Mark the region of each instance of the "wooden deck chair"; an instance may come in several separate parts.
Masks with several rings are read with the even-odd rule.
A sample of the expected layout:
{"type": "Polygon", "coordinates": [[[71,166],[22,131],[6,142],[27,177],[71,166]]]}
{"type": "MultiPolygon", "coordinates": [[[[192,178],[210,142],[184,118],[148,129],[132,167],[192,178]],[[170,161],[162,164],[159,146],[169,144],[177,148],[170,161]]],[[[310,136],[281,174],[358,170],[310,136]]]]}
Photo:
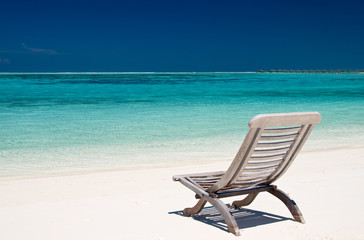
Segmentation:
{"type": "Polygon", "coordinates": [[[224,219],[230,232],[237,236],[241,235],[238,226],[228,207],[219,199],[221,198],[248,194],[243,200],[233,202],[230,206],[237,208],[249,205],[257,196],[260,192],[267,191],[282,201],[288,208],[296,221],[304,223],[304,219],[296,203],[286,194],[275,186],[271,184],[284,174],[295,158],[307,139],[315,124],[319,123],[321,119],[321,115],[317,112],[300,112],[296,113],[264,114],[255,116],[250,120],[249,125],[250,129],[233,161],[227,171],[172,176],[174,181],[178,181],[196,193],[196,198],[200,199],[194,207],[184,209],[184,214],[188,216],[194,215],[200,212],[207,202],[213,205],[220,213],[224,219]]]}

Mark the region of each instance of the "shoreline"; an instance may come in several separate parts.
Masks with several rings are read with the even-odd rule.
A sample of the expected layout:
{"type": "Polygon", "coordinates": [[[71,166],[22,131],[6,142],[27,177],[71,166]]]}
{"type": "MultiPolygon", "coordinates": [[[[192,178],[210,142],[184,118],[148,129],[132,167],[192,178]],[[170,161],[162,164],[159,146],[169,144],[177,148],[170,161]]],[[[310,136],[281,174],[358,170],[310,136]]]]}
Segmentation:
{"type": "MultiPolygon", "coordinates": [[[[21,180],[43,178],[62,177],[95,174],[99,173],[118,172],[145,170],[158,169],[175,168],[187,166],[204,166],[212,164],[217,164],[228,163],[232,160],[234,156],[232,154],[231,159],[226,158],[225,160],[217,157],[209,162],[209,160],[201,160],[202,158],[198,160],[191,160],[182,162],[172,163],[168,163],[164,162],[160,164],[155,163],[147,164],[132,165],[120,167],[112,168],[96,168],[80,170],[69,169],[62,171],[47,172],[37,173],[24,174],[9,176],[0,176],[0,182],[3,181],[21,180]]],[[[364,145],[357,145],[359,146],[347,147],[334,147],[334,146],[320,150],[316,149],[309,149],[307,150],[303,149],[299,154],[319,153],[335,151],[349,150],[356,149],[364,149],[364,145]]]]}

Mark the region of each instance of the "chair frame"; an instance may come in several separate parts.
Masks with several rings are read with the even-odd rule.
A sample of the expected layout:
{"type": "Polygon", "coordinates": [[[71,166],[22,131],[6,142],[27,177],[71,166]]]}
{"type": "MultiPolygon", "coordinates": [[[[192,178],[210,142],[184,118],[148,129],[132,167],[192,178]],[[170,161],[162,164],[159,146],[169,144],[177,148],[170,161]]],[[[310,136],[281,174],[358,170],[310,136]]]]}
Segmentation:
{"type": "Polygon", "coordinates": [[[321,115],[317,112],[300,112],[296,113],[261,114],[252,118],[249,123],[250,128],[239,150],[227,171],[180,175],[173,176],[173,181],[178,181],[196,193],[196,198],[199,199],[196,205],[190,208],[184,208],[184,215],[189,216],[198,214],[208,202],[218,210],[226,222],[229,231],[237,236],[241,235],[240,234],[239,228],[234,218],[229,211],[229,207],[239,208],[251,204],[260,192],[266,191],[280,199],[288,208],[296,221],[303,223],[305,222],[302,214],[295,202],[285,193],[272,184],[276,180],[285,173],[301,149],[315,125],[321,121],[321,115]],[[231,196],[247,195],[244,199],[235,201],[230,205],[226,205],[219,199],[231,196]]]}

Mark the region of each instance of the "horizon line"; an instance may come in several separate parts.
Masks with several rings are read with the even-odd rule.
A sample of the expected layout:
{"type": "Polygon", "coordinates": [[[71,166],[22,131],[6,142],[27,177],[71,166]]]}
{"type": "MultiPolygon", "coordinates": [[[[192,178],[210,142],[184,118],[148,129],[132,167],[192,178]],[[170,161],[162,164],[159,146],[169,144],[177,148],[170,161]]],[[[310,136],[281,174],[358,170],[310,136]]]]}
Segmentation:
{"type": "Polygon", "coordinates": [[[0,72],[0,74],[161,74],[159,73],[166,74],[168,73],[173,74],[198,74],[205,73],[210,74],[217,73],[296,73],[327,73],[340,72],[363,73],[364,69],[331,69],[309,70],[297,70],[299,69],[291,70],[271,70],[267,70],[245,71],[174,71],[176,72],[170,71],[127,71],[123,72],[113,71],[94,71],[96,72],[88,71],[70,71],[38,72],[0,72]]]}

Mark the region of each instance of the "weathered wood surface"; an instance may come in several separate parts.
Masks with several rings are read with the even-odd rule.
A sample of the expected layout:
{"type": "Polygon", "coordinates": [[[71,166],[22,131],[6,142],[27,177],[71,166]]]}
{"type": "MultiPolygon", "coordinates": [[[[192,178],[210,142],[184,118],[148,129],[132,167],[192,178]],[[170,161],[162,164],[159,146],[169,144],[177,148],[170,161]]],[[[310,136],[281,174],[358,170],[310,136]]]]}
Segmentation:
{"type": "Polygon", "coordinates": [[[293,200],[289,198],[287,194],[280,190],[275,188],[276,189],[271,189],[267,191],[279,199],[287,206],[295,220],[302,223],[305,223],[305,221],[302,214],[297,205],[293,200]]]}
{"type": "Polygon", "coordinates": [[[184,215],[189,216],[195,215],[196,214],[200,212],[203,208],[207,202],[204,198],[200,198],[200,199],[196,204],[194,207],[190,208],[185,208],[183,211],[184,215]]]}
{"type": "Polygon", "coordinates": [[[287,141],[271,142],[258,142],[257,147],[260,148],[266,148],[275,147],[273,148],[284,146],[291,146],[294,142],[294,140],[287,140],[287,141]]]}
{"type": "Polygon", "coordinates": [[[280,134],[296,132],[300,130],[301,126],[296,126],[294,127],[277,128],[265,128],[264,133],[269,133],[280,134]]]}
{"type": "Polygon", "coordinates": [[[260,154],[264,155],[265,154],[274,154],[285,153],[291,148],[288,146],[284,147],[283,147],[271,149],[255,149],[253,153],[255,155],[260,154]]]}
{"type": "Polygon", "coordinates": [[[259,128],[288,126],[299,125],[315,124],[319,123],[321,119],[321,115],[317,112],[298,112],[296,113],[288,113],[268,114],[264,114],[258,115],[252,118],[249,123],[249,127],[252,128],[259,128]]]}
{"type": "Polygon", "coordinates": [[[251,193],[243,199],[242,200],[238,200],[234,201],[231,205],[236,209],[239,209],[244,206],[247,206],[252,203],[259,193],[260,192],[253,192],[255,193],[251,193]]]}
{"type": "Polygon", "coordinates": [[[263,135],[261,136],[261,140],[265,141],[266,140],[285,140],[292,139],[292,140],[296,137],[298,133],[294,133],[294,134],[276,135],[263,135]]]}
{"type": "Polygon", "coordinates": [[[277,154],[269,155],[255,155],[250,157],[250,162],[257,161],[255,162],[260,162],[265,160],[269,160],[282,159],[286,154],[286,152],[277,154]]]}

